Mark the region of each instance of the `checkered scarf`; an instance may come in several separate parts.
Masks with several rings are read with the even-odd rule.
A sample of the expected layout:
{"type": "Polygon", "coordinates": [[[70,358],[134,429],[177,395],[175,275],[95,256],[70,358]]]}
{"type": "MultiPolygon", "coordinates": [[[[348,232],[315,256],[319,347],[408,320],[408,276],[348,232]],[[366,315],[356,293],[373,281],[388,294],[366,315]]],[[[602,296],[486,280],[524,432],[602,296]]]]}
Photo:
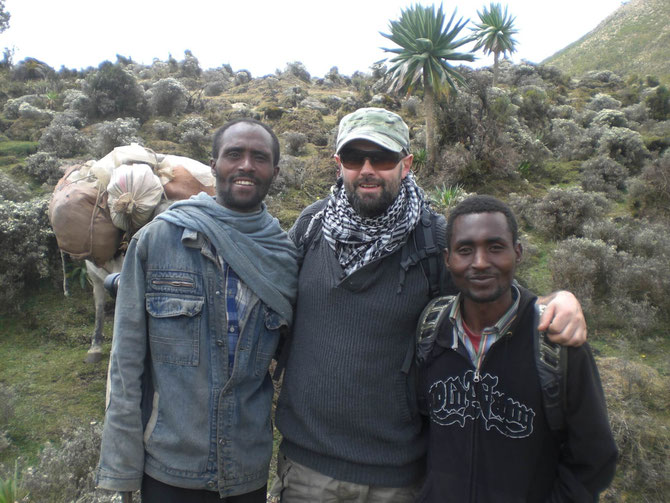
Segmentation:
{"type": "Polygon", "coordinates": [[[331,196],[321,215],[323,222],[323,236],[334,251],[341,265],[347,275],[380,257],[392,253],[401,246],[419,221],[423,207],[427,204],[423,190],[417,185],[411,172],[403,180],[397,197],[383,214],[373,218],[362,218],[350,204],[341,179],[331,188],[331,196]]]}

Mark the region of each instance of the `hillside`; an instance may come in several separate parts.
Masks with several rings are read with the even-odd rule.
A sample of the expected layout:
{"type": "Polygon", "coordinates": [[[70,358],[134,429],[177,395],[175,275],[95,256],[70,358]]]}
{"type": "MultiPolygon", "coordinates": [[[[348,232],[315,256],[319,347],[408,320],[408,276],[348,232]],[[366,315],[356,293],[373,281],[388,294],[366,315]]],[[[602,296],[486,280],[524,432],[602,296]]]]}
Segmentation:
{"type": "Polygon", "coordinates": [[[650,75],[656,76],[666,83],[670,82],[670,3],[666,0],[630,0],[603,21],[593,30],[583,37],[542,62],[553,65],[570,75],[577,76],[589,71],[598,70],[609,70],[623,76],[633,74],[643,77],[650,75]]]}
{"type": "MultiPolygon", "coordinates": [[[[46,215],[49,196],[65,165],[106,156],[114,147],[136,141],[157,152],[184,155],[207,163],[213,131],[232,117],[261,118],[277,132],[281,143],[280,175],[268,201],[269,210],[288,228],[306,205],[327,194],[337,172],[332,156],[337,123],[346,114],[363,106],[382,106],[400,113],[410,126],[417,179],[442,213],[466,193],[492,193],[510,202],[519,218],[526,255],[518,280],[540,293],[564,288],[575,292],[584,306],[589,326],[589,339],[600,367],[613,429],[622,457],[617,477],[605,499],[614,502],[661,502],[670,491],[670,339],[667,328],[670,316],[670,99],[653,79],[630,83],[606,69],[577,80],[551,66],[503,64],[497,87],[492,88],[492,69],[462,69],[468,85],[439,105],[440,153],[436,166],[425,166],[423,111],[420,96],[400,97],[383,92],[384,67],[348,76],[333,69],[323,78],[313,78],[298,61],[273,75],[254,78],[246,71],[233,72],[229,66],[202,71],[196,57],[188,51],[183,60],[156,61],[147,67],[123,58],[81,71],[63,69],[57,72],[34,59],[0,69],[0,383],[0,479],[8,480],[17,462],[23,483],[35,501],[88,503],[108,501],[93,495],[92,473],[104,410],[104,381],[113,311],[109,304],[104,360],[93,366],[83,363],[93,327],[93,307],[86,281],[72,298],[60,295],[62,275],[55,240],[46,215]]],[[[83,280],[81,263],[74,263],[67,275],[83,280]]]]}

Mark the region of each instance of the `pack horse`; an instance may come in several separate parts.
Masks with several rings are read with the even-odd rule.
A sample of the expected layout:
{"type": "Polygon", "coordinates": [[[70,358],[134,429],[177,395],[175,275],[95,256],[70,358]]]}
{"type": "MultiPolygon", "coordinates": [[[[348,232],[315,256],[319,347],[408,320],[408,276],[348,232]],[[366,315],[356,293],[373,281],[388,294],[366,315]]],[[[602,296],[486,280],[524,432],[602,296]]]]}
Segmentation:
{"type": "Polygon", "coordinates": [[[95,324],[91,345],[84,360],[93,364],[102,360],[104,309],[107,295],[104,283],[109,274],[121,272],[125,250],[124,245],[136,231],[176,200],[184,199],[203,191],[211,195],[215,194],[215,181],[209,166],[185,157],[158,154],[136,144],[116,148],[102,159],[68,167],[55,188],[49,206],[49,216],[63,259],[64,291],[68,296],[65,254],[85,262],[87,277],[92,286],[95,305],[95,324]]]}

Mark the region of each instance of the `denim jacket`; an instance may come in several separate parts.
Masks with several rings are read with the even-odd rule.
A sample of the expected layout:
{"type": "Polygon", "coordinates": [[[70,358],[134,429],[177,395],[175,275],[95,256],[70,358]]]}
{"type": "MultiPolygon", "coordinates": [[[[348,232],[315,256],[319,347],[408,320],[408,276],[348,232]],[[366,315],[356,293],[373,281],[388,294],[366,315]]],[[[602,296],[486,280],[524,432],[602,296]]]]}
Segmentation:
{"type": "Polygon", "coordinates": [[[206,240],[195,232],[159,220],[149,223],[132,239],[126,255],[117,295],[113,342],[110,360],[108,400],[97,479],[97,487],[119,491],[139,490],[143,473],[172,486],[218,491],[222,497],[240,494],[260,488],[266,483],[272,450],[271,408],[273,389],[268,367],[279,340],[279,328],[286,322],[254,296],[239,322],[240,330],[232,373],[228,368],[225,278],[206,240]]]}

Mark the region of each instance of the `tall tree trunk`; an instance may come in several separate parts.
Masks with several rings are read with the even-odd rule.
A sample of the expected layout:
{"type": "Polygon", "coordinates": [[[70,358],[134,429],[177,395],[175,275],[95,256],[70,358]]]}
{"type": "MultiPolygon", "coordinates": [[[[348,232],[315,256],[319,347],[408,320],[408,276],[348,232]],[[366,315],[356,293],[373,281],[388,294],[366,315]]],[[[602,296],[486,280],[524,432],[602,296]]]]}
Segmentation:
{"type": "Polygon", "coordinates": [[[494,52],[494,63],[493,82],[491,86],[496,87],[497,82],[498,78],[499,64],[499,54],[498,52],[494,52]]]}
{"type": "Polygon", "coordinates": [[[435,94],[433,88],[424,81],[424,110],[426,129],[426,168],[427,173],[434,173],[437,162],[438,145],[437,144],[437,124],[435,98],[435,94]]]}

